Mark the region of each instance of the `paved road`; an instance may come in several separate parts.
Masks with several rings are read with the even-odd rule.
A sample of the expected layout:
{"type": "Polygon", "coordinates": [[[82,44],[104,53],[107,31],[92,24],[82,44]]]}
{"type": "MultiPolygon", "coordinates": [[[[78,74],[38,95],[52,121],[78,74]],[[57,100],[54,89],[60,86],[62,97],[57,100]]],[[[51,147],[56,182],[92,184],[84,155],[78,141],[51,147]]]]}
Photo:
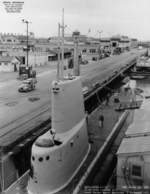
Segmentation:
{"type": "MultiPolygon", "coordinates": [[[[56,76],[56,69],[50,69],[42,73],[38,74],[38,81],[37,85],[36,90],[28,93],[19,93],[18,88],[20,81],[15,79],[0,83],[0,137],[5,134],[9,134],[9,132],[15,125],[19,123],[19,127],[21,122],[26,122],[26,118],[30,118],[34,117],[42,111],[44,106],[50,111],[50,88],[52,80],[54,80],[56,76]],[[28,99],[31,97],[36,97],[37,100],[33,102],[28,99]]],[[[113,56],[97,62],[92,62],[86,65],[82,65],[81,70],[81,76],[83,85],[87,85],[90,87],[92,82],[101,81],[105,79],[121,66],[125,64],[130,59],[136,56],[137,51],[125,53],[118,56],[113,56]]],[[[138,51],[138,54],[142,52],[143,51],[138,51]]]]}

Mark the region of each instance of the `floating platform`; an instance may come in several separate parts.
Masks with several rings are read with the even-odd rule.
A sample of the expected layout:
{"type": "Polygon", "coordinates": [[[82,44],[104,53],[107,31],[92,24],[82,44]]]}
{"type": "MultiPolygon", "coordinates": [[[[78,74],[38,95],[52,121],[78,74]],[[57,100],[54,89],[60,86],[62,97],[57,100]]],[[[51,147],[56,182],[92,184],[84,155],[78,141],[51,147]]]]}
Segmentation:
{"type": "Polygon", "coordinates": [[[117,108],[115,110],[117,111],[121,111],[129,109],[139,109],[141,105],[142,101],[140,101],[134,100],[136,101],[126,102],[122,102],[120,103],[119,101],[117,108]]]}

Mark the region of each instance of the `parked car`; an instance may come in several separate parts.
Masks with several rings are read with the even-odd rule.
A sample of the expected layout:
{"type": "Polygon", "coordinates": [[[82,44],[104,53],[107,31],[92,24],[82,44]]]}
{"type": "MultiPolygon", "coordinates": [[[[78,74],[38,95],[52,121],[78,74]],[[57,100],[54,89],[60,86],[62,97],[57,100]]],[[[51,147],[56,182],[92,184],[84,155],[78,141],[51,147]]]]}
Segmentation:
{"type": "Polygon", "coordinates": [[[20,86],[19,85],[18,91],[21,92],[27,92],[31,91],[35,89],[35,86],[37,82],[36,78],[31,78],[24,80],[20,86]]]}
{"type": "Polygon", "coordinates": [[[84,65],[88,64],[88,60],[83,60],[82,59],[81,64],[84,65]]]}

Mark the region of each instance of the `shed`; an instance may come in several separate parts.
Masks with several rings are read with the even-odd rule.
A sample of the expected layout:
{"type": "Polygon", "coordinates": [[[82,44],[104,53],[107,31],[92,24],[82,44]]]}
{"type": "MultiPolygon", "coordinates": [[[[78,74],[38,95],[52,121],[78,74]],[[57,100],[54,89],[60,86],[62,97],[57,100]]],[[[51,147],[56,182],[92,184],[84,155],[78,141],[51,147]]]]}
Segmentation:
{"type": "Polygon", "coordinates": [[[121,144],[117,153],[117,188],[120,189],[130,187],[141,187],[145,186],[146,187],[150,185],[150,136],[140,136],[138,137],[124,138],[121,144]]]}
{"type": "Polygon", "coordinates": [[[0,71],[11,72],[15,70],[15,68],[17,68],[19,66],[20,62],[16,57],[8,56],[0,56],[0,71]]]}

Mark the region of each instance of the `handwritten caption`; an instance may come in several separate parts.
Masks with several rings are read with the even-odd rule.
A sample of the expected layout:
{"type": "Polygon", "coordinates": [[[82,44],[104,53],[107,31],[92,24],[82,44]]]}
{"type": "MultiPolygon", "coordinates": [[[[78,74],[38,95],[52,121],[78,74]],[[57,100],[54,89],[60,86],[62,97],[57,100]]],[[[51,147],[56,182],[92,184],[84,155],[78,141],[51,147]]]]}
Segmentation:
{"type": "Polygon", "coordinates": [[[9,13],[20,13],[23,7],[24,2],[22,1],[3,1],[3,3],[5,7],[6,12],[9,13]]]}

